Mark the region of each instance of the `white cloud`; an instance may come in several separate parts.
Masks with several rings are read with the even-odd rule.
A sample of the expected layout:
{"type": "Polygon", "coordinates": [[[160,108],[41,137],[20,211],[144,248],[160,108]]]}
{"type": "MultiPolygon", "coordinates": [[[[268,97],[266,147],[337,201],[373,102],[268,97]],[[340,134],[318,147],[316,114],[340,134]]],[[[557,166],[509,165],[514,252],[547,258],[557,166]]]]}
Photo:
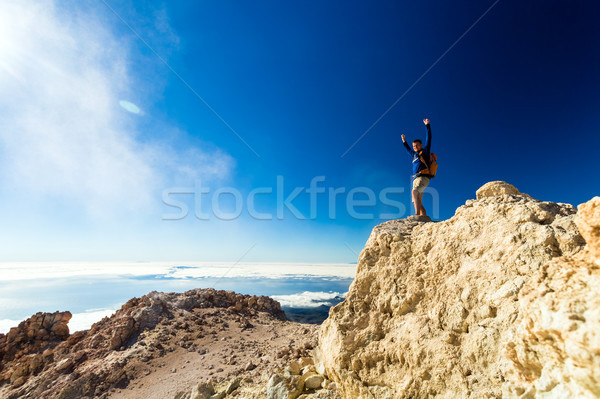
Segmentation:
{"type": "Polygon", "coordinates": [[[71,319],[68,324],[69,329],[71,334],[72,332],[84,330],[89,330],[93,324],[101,320],[105,317],[109,317],[115,313],[117,309],[96,309],[92,310],[87,310],[86,312],[78,313],[73,314],[71,319]]]}
{"type": "MultiPolygon", "coordinates": [[[[101,320],[105,317],[109,317],[116,312],[116,309],[95,309],[73,314],[71,319],[68,324],[70,333],[77,331],[86,330],[90,329],[93,324],[101,320]]],[[[5,334],[9,332],[12,327],[17,327],[19,323],[25,320],[4,319],[0,319],[0,333],[5,334]]]]}
{"type": "Polygon", "coordinates": [[[4,319],[0,319],[0,334],[5,334],[9,332],[11,327],[17,327],[18,325],[22,320],[4,319]]]}
{"type": "Polygon", "coordinates": [[[356,265],[335,263],[298,263],[244,262],[128,262],[80,262],[53,261],[49,262],[0,262],[0,282],[29,280],[66,279],[77,277],[94,277],[121,276],[125,277],[154,275],[172,279],[189,279],[212,278],[262,278],[277,279],[296,278],[351,279],[355,277],[356,265]]]}
{"type": "MultiPolygon", "coordinates": [[[[116,209],[135,210],[158,204],[160,199],[159,191],[176,180],[202,177],[206,179],[227,177],[233,165],[231,157],[217,149],[190,148],[183,153],[176,149],[177,143],[145,140],[136,119],[149,117],[146,112],[136,116],[120,107],[120,101],[125,99],[143,110],[151,106],[151,98],[137,98],[136,93],[152,94],[153,90],[136,87],[136,78],[129,69],[136,58],[128,41],[116,35],[95,12],[82,10],[67,12],[53,1],[5,0],[0,3],[0,145],[0,185],[5,192],[24,189],[33,196],[74,200],[91,214],[103,215],[116,209]]],[[[156,25],[173,36],[166,15],[158,12],[156,25]]],[[[178,136],[176,128],[167,127],[166,137],[178,136]]]]}
{"type": "Polygon", "coordinates": [[[340,302],[348,293],[330,292],[317,291],[317,292],[306,291],[301,293],[285,295],[272,295],[271,297],[279,302],[283,306],[298,308],[305,308],[318,307],[322,305],[332,306],[340,302]]]}

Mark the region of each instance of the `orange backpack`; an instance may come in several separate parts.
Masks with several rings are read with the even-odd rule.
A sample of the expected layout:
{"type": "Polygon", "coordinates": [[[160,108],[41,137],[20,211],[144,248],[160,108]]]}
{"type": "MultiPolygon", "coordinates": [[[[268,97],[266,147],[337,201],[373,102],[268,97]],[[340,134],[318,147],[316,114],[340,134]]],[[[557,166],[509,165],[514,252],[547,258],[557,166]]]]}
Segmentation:
{"type": "Polygon", "coordinates": [[[420,171],[421,174],[429,175],[432,178],[434,178],[437,172],[438,165],[437,160],[437,155],[433,153],[430,153],[429,162],[426,162],[423,156],[422,155],[423,151],[422,150],[419,154],[420,159],[424,164],[428,166],[429,167],[420,171]]]}

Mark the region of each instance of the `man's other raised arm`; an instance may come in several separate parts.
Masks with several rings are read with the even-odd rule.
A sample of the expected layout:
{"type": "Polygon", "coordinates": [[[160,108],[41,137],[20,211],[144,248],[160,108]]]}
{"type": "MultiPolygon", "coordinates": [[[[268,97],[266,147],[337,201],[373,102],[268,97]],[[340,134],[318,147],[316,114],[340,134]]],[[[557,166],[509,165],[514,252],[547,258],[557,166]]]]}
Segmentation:
{"type": "Polygon", "coordinates": [[[423,121],[426,126],[427,130],[426,140],[425,141],[424,147],[428,153],[429,151],[430,153],[431,143],[431,139],[432,137],[430,123],[429,119],[424,119],[423,121]]]}
{"type": "Polygon", "coordinates": [[[414,156],[414,150],[407,144],[404,133],[402,136],[403,145],[411,156],[414,156]]]}

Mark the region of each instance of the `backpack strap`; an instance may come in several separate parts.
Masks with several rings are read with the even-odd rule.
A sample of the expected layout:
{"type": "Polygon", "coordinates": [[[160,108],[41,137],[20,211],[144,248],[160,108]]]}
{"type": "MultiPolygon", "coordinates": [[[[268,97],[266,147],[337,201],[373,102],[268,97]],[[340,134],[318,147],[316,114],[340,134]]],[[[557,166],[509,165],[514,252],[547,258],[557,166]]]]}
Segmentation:
{"type": "Polygon", "coordinates": [[[421,150],[418,154],[421,161],[422,162],[426,165],[428,171],[430,164],[429,166],[429,162],[426,162],[422,154],[423,154],[424,150],[421,150]]]}
{"type": "Polygon", "coordinates": [[[421,150],[421,151],[417,153],[421,162],[426,165],[426,168],[420,171],[415,175],[412,176],[415,177],[418,175],[420,175],[426,177],[431,178],[430,167],[428,162],[426,162],[422,154],[424,151],[425,150],[421,150]]]}

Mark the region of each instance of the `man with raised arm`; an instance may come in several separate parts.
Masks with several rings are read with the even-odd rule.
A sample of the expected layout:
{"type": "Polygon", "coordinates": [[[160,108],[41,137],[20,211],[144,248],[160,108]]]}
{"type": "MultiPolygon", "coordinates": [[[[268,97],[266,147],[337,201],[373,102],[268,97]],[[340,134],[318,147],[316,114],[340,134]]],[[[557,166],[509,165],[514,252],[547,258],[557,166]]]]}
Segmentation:
{"type": "Polygon", "coordinates": [[[432,176],[428,174],[429,166],[427,163],[430,159],[431,137],[431,131],[429,119],[424,119],[423,121],[427,129],[426,141],[424,146],[420,139],[417,139],[412,142],[412,148],[407,144],[405,134],[401,135],[404,147],[413,158],[412,163],[412,172],[413,178],[412,197],[415,208],[416,215],[427,216],[426,211],[422,203],[423,193],[428,184],[432,176]]]}

